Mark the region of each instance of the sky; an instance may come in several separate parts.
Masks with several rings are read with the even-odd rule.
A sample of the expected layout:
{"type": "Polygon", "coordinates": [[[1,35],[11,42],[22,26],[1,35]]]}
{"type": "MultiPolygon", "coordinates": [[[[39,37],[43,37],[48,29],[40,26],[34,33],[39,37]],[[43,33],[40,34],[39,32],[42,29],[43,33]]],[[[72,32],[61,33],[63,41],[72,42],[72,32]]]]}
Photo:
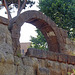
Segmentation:
{"type": "MultiPolygon", "coordinates": [[[[19,38],[20,42],[21,43],[30,42],[31,37],[30,36],[36,37],[37,35],[36,31],[35,33],[36,27],[33,25],[28,23],[24,23],[21,28],[20,35],[20,40],[19,38]]],[[[39,11],[39,8],[37,7],[38,3],[38,0],[32,0],[36,2],[35,5],[34,5],[30,8],[28,8],[22,11],[23,12],[27,11],[28,10],[35,10],[39,11]]],[[[7,18],[7,14],[5,14],[5,10],[6,12],[5,8],[4,8],[0,10],[0,16],[7,18]]],[[[17,11],[16,10],[18,9],[14,8],[15,9],[11,11],[13,11],[12,16],[13,17],[17,15],[17,11]]]]}

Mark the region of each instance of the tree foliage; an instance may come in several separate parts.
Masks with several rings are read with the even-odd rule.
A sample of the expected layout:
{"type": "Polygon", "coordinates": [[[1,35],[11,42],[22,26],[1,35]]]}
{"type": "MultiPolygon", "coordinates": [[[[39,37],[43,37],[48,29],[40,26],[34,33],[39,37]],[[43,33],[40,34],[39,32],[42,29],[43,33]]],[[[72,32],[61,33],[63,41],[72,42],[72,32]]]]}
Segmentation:
{"type": "Polygon", "coordinates": [[[36,38],[31,36],[31,40],[29,40],[33,43],[31,43],[31,47],[34,48],[44,50],[48,50],[48,45],[46,41],[46,40],[41,32],[37,29],[36,31],[37,33],[37,37],[36,38]]]}
{"type": "Polygon", "coordinates": [[[40,11],[47,15],[48,16],[54,21],[56,21],[54,22],[58,25],[57,26],[62,28],[68,30],[68,34],[70,38],[75,38],[75,0],[39,0],[39,5],[40,11]]]}

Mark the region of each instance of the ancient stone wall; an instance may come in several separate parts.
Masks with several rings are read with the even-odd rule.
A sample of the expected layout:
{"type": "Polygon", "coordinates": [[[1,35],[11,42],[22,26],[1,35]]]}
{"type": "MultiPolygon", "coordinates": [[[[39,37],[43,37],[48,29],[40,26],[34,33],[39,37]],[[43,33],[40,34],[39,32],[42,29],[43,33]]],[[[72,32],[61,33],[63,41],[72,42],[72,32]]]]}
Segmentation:
{"type": "Polygon", "coordinates": [[[0,18],[0,75],[15,75],[14,68],[15,67],[14,64],[14,59],[12,45],[12,41],[10,31],[9,33],[8,28],[7,23],[9,22],[5,19],[1,17],[0,18]]]}
{"type": "MultiPolygon", "coordinates": [[[[0,75],[67,75],[67,72],[72,72],[73,69],[75,69],[75,56],[72,56],[57,52],[47,51],[41,50],[31,49],[33,48],[28,49],[28,50],[25,56],[17,57],[19,56],[14,56],[13,46],[12,41],[11,35],[8,29],[8,20],[1,17],[0,18],[0,75]]],[[[66,39],[65,46],[64,46],[67,50],[71,50],[69,52],[72,50],[74,53],[75,47],[75,43],[71,42],[67,37],[66,39]]],[[[49,33],[51,34],[46,34],[49,35],[55,35],[53,34],[49,33]]]]}

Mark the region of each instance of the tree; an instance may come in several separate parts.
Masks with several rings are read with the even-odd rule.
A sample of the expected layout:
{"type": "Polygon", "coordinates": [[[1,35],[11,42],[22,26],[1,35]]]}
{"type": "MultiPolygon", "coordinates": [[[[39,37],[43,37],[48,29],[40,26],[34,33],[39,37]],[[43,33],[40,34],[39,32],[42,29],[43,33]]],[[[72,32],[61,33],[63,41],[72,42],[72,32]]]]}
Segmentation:
{"type": "Polygon", "coordinates": [[[62,28],[68,30],[68,33],[69,37],[75,39],[75,0],[39,0],[39,5],[40,11],[47,15],[48,16],[54,21],[56,21],[54,22],[58,25],[57,26],[62,28]]]}
{"type": "Polygon", "coordinates": [[[46,40],[41,32],[37,29],[36,31],[37,33],[37,37],[36,38],[31,36],[31,40],[30,41],[32,42],[30,47],[43,50],[48,50],[48,45],[46,41],[46,40]]]}
{"type": "Polygon", "coordinates": [[[27,8],[28,3],[30,6],[31,7],[35,2],[28,0],[0,0],[0,8],[5,7],[7,11],[8,18],[9,22],[9,27],[8,25],[10,32],[11,30],[12,29],[14,21],[17,19],[20,14],[23,8],[24,10],[26,6],[27,8]],[[17,15],[16,14],[16,19],[13,21],[13,18],[11,17],[10,10],[14,8],[11,7],[11,4],[14,4],[15,7],[18,8],[17,15]],[[12,20],[13,22],[13,23],[11,22],[12,20]]]}

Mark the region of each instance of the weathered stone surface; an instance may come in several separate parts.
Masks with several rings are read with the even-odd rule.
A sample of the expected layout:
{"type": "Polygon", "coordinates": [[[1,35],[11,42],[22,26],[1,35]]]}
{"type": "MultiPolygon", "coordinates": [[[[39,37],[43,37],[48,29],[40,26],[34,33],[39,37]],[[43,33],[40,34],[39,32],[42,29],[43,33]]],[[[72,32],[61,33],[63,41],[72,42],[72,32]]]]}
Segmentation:
{"type": "Polygon", "coordinates": [[[0,75],[15,75],[14,66],[13,64],[1,63],[0,64],[0,75]]]}
{"type": "Polygon", "coordinates": [[[41,67],[45,67],[46,65],[46,64],[45,60],[38,59],[38,66],[41,67]]]}
{"type": "Polygon", "coordinates": [[[55,60],[54,53],[52,52],[47,52],[47,59],[51,60],[55,60]]]}
{"type": "Polygon", "coordinates": [[[15,70],[15,75],[26,75],[25,72],[24,66],[18,65],[20,66],[15,66],[14,72],[15,70]]]}
{"type": "Polygon", "coordinates": [[[12,45],[12,41],[10,32],[8,31],[8,27],[2,24],[0,24],[0,44],[5,43],[10,44],[8,45],[12,45]]]}
{"type": "Polygon", "coordinates": [[[0,44],[1,44],[5,42],[6,42],[6,38],[7,26],[5,26],[2,24],[0,24],[0,44]]]}
{"type": "Polygon", "coordinates": [[[31,57],[35,57],[39,59],[46,59],[54,61],[57,61],[63,63],[75,64],[75,59],[74,61],[75,56],[72,56],[61,53],[52,52],[50,51],[38,50],[32,48],[28,49],[28,50],[26,54],[26,55],[31,57]]]}
{"type": "Polygon", "coordinates": [[[4,63],[6,59],[5,58],[4,54],[0,51],[0,62],[4,63]]]}
{"type": "MultiPolygon", "coordinates": [[[[24,66],[25,75],[36,75],[35,72],[34,68],[30,66],[24,66]]],[[[20,73],[20,75],[21,75],[21,74],[20,73]]]]}
{"type": "Polygon", "coordinates": [[[0,51],[4,52],[10,54],[8,53],[13,54],[13,50],[11,46],[6,43],[4,43],[0,45],[0,51]]]}
{"type": "Polygon", "coordinates": [[[46,66],[51,68],[55,68],[54,67],[53,61],[46,60],[46,66]]]}
{"type": "Polygon", "coordinates": [[[14,56],[14,62],[15,60],[14,64],[18,66],[22,66],[23,68],[23,64],[22,59],[16,56],[14,56]]]}
{"type": "Polygon", "coordinates": [[[43,50],[38,50],[33,48],[29,48],[27,51],[26,55],[29,56],[40,58],[45,59],[47,55],[47,52],[43,50]]]}
{"type": "Polygon", "coordinates": [[[66,44],[71,44],[72,41],[68,38],[66,38],[66,44]]]}
{"type": "Polygon", "coordinates": [[[69,40],[67,37],[66,31],[60,28],[56,27],[56,25],[51,19],[47,18],[48,17],[44,15],[40,12],[32,11],[29,12],[29,11],[25,13],[24,13],[20,16],[19,17],[14,24],[15,24],[12,31],[13,32],[11,36],[11,34],[10,33],[7,26],[6,20],[2,18],[0,18],[0,23],[1,23],[0,26],[0,75],[67,75],[67,72],[72,72],[73,69],[75,69],[75,56],[65,55],[68,54],[68,53],[72,51],[74,54],[75,48],[75,43],[69,40]],[[21,23],[22,25],[24,21],[27,22],[34,24],[36,27],[40,29],[46,38],[49,45],[49,50],[51,51],[38,50],[31,48],[32,49],[28,49],[28,51],[24,57],[20,57],[14,56],[15,51],[20,50],[19,39],[20,35],[20,31],[21,23]],[[12,39],[13,37],[13,42],[12,44],[12,39]],[[25,14],[27,14],[26,16],[25,18],[25,14]],[[31,13],[31,14],[28,13],[32,12],[31,13]],[[63,54],[65,52],[66,54],[63,54]],[[39,12],[39,17],[38,15],[39,12]],[[1,21],[6,21],[4,22],[1,21]],[[22,23],[19,22],[21,21],[22,23]],[[32,17],[31,15],[32,13],[32,17]],[[24,18],[23,16],[24,14],[24,18]],[[12,36],[12,38],[10,37],[12,36]],[[14,49],[14,53],[13,51],[14,49]],[[61,53],[62,51],[63,53],[61,53]],[[55,52],[52,52],[53,51],[55,52]]]}
{"type": "Polygon", "coordinates": [[[38,69],[37,75],[50,75],[49,69],[44,67],[42,68],[43,67],[39,68],[38,69]]]}
{"type": "Polygon", "coordinates": [[[75,42],[74,42],[68,38],[66,38],[66,45],[65,43],[66,52],[64,53],[71,55],[75,55],[75,42]]]}
{"type": "Polygon", "coordinates": [[[32,58],[25,56],[23,59],[23,64],[29,66],[34,66],[34,62],[37,66],[38,62],[37,59],[33,58],[32,58]]]}
{"type": "Polygon", "coordinates": [[[12,45],[12,41],[10,32],[8,30],[7,26],[2,24],[0,24],[0,75],[15,75],[15,71],[14,68],[15,68],[14,63],[14,59],[12,45]]]}
{"type": "Polygon", "coordinates": [[[61,75],[61,70],[51,69],[50,70],[50,74],[53,75],[61,75]]]}
{"type": "Polygon", "coordinates": [[[58,61],[60,62],[67,63],[67,60],[68,56],[64,54],[61,54],[60,52],[58,61]]]}
{"type": "Polygon", "coordinates": [[[75,68],[74,66],[70,64],[71,65],[68,65],[67,71],[72,73],[73,72],[73,68],[74,70],[75,68]]]}
{"type": "Polygon", "coordinates": [[[67,72],[68,64],[61,63],[60,66],[61,71],[62,75],[67,75],[67,72]]]}
{"type": "Polygon", "coordinates": [[[71,64],[75,65],[75,56],[68,56],[68,63],[71,64]]]}

